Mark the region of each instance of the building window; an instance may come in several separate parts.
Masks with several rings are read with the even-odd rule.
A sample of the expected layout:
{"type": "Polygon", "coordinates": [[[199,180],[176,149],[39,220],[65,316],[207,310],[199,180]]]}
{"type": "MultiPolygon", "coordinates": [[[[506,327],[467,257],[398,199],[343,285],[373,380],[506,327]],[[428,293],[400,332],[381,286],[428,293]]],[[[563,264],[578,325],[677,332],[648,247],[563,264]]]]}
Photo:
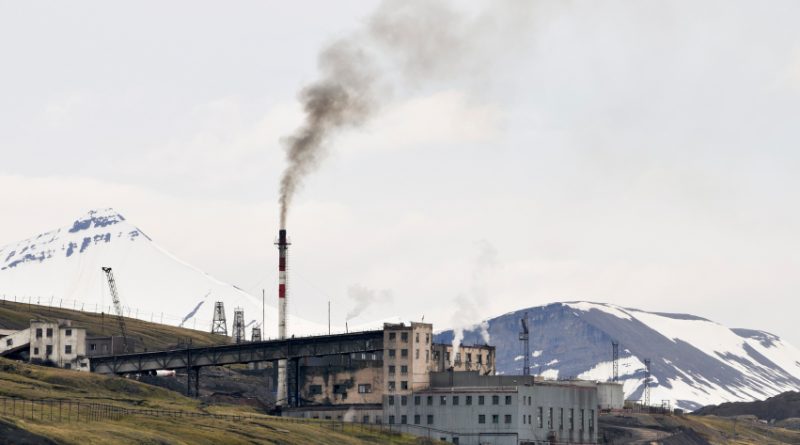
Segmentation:
{"type": "Polygon", "coordinates": [[[459,405],[459,396],[453,396],[453,399],[452,404],[455,405],[459,405]]]}
{"type": "Polygon", "coordinates": [[[572,408],[570,408],[568,418],[569,428],[571,431],[574,430],[574,409],[572,408]]]}
{"type": "Polygon", "coordinates": [[[36,338],[41,338],[42,336],[42,332],[43,332],[41,328],[37,328],[36,331],[36,338]]]}
{"type": "Polygon", "coordinates": [[[461,353],[459,352],[456,353],[455,362],[458,364],[462,363],[461,362],[461,353]]]}
{"type": "Polygon", "coordinates": [[[499,415],[495,414],[493,415],[492,416],[492,423],[495,424],[499,424],[499,415]]]}
{"type": "Polygon", "coordinates": [[[506,395],[505,398],[505,404],[507,405],[511,405],[512,403],[512,396],[508,395],[506,395]]]}
{"type": "Polygon", "coordinates": [[[447,400],[447,396],[442,395],[441,397],[440,395],[440,405],[442,405],[443,406],[447,404],[446,402],[447,400]]]}
{"type": "Polygon", "coordinates": [[[421,397],[419,396],[415,396],[414,399],[414,404],[418,406],[419,405],[421,404],[421,397]]]}
{"type": "Polygon", "coordinates": [[[408,401],[407,396],[401,396],[401,404],[402,406],[406,406],[408,403],[408,401]]]}
{"type": "Polygon", "coordinates": [[[407,424],[407,415],[401,415],[401,424],[407,424]]]}
{"type": "Polygon", "coordinates": [[[471,363],[472,361],[472,353],[467,353],[466,355],[466,359],[467,363],[471,363]]]}
{"type": "Polygon", "coordinates": [[[584,409],[580,409],[580,419],[579,430],[581,430],[581,432],[584,428],[585,422],[585,411],[584,409]]]}
{"type": "Polygon", "coordinates": [[[418,347],[415,351],[415,359],[419,359],[419,350],[418,347]]]}
{"type": "Polygon", "coordinates": [[[543,409],[541,406],[537,408],[537,427],[539,428],[543,428],[543,409]]]}
{"type": "Polygon", "coordinates": [[[395,373],[396,368],[395,365],[389,365],[388,368],[388,372],[390,375],[394,375],[395,373]]]}
{"type": "Polygon", "coordinates": [[[362,419],[362,423],[366,424],[369,423],[369,417],[368,415],[364,415],[362,419]]]}
{"type": "Polygon", "coordinates": [[[403,358],[407,358],[408,356],[408,349],[401,349],[401,357],[403,358]]]}
{"type": "Polygon", "coordinates": [[[51,328],[47,328],[46,331],[46,337],[51,338],[52,338],[53,334],[53,329],[51,328]]]}
{"type": "Polygon", "coordinates": [[[478,353],[480,354],[477,354],[477,360],[478,364],[482,364],[483,363],[482,354],[478,353]]]}
{"type": "Polygon", "coordinates": [[[467,395],[466,397],[465,404],[468,405],[472,405],[472,397],[471,395],[467,395]]]}
{"type": "Polygon", "coordinates": [[[526,424],[526,416],[524,415],[522,416],[523,420],[523,424],[526,424]]]}
{"type": "Polygon", "coordinates": [[[322,386],[320,385],[310,385],[309,388],[309,394],[313,396],[314,395],[318,395],[322,394],[322,386]]]}
{"type": "Polygon", "coordinates": [[[415,334],[415,342],[418,343],[419,343],[420,337],[418,332],[416,333],[415,334]]]}
{"type": "Polygon", "coordinates": [[[401,375],[407,375],[408,373],[408,366],[406,365],[401,365],[401,375]]]}
{"type": "Polygon", "coordinates": [[[492,398],[492,405],[499,405],[499,395],[493,395],[492,398]]]}
{"type": "Polygon", "coordinates": [[[447,363],[451,362],[450,361],[450,352],[445,352],[445,360],[443,360],[447,363]]]}
{"type": "Polygon", "coordinates": [[[427,332],[425,335],[425,340],[426,344],[429,343],[430,343],[430,336],[427,332]]]}
{"type": "Polygon", "coordinates": [[[401,390],[408,390],[408,382],[404,380],[405,381],[401,381],[401,390]]]}
{"type": "Polygon", "coordinates": [[[91,344],[90,345],[90,351],[95,351],[96,349],[96,345],[97,344],[93,343],[91,344]]]}
{"type": "Polygon", "coordinates": [[[479,395],[478,398],[478,404],[480,405],[484,405],[485,403],[485,396],[481,395],[479,395]]]}
{"type": "Polygon", "coordinates": [[[564,428],[564,410],[563,408],[559,408],[559,430],[563,430],[564,428]]]}
{"type": "Polygon", "coordinates": [[[396,355],[396,350],[394,349],[389,349],[388,352],[388,356],[391,357],[395,357],[396,355]]]}
{"type": "Polygon", "coordinates": [[[485,415],[481,414],[478,417],[478,423],[481,424],[485,424],[486,420],[485,415]]]}
{"type": "Polygon", "coordinates": [[[589,429],[591,432],[594,428],[594,409],[590,410],[589,425],[589,429]]]}
{"type": "Polygon", "coordinates": [[[390,332],[389,335],[389,340],[392,341],[396,339],[396,333],[394,332],[390,332]]]}
{"type": "Polygon", "coordinates": [[[34,355],[39,355],[39,349],[40,348],[36,347],[34,349],[34,355]]]}
{"type": "Polygon", "coordinates": [[[71,354],[72,352],[72,345],[65,345],[65,354],[71,354]]]}
{"type": "Polygon", "coordinates": [[[389,395],[388,398],[388,405],[393,406],[395,403],[395,399],[393,395],[389,395]]]}
{"type": "Polygon", "coordinates": [[[395,381],[389,381],[388,383],[388,387],[389,391],[395,391],[396,386],[395,385],[395,381]]]}
{"type": "Polygon", "coordinates": [[[421,416],[417,414],[415,415],[414,416],[414,423],[415,425],[419,425],[421,422],[421,416]]]}
{"type": "Polygon", "coordinates": [[[72,330],[70,329],[66,329],[65,332],[65,336],[72,336],[72,330]]]}
{"type": "Polygon", "coordinates": [[[402,332],[401,335],[401,341],[407,343],[408,341],[408,332],[402,332]]]}
{"type": "Polygon", "coordinates": [[[512,415],[508,414],[506,414],[504,420],[506,425],[507,424],[511,424],[512,422],[512,415]]]}
{"type": "Polygon", "coordinates": [[[6,342],[6,346],[10,347],[11,346],[13,345],[13,339],[7,339],[6,342]]]}
{"type": "Polygon", "coordinates": [[[344,384],[336,384],[334,385],[333,386],[333,393],[335,394],[339,394],[343,395],[343,398],[346,398],[347,390],[347,386],[344,384]]]}
{"type": "Polygon", "coordinates": [[[395,417],[394,415],[390,415],[389,418],[389,424],[394,424],[395,422],[395,417]]]}
{"type": "Polygon", "coordinates": [[[427,415],[427,423],[428,425],[432,425],[434,420],[433,415],[429,415],[431,414],[427,415]]]}
{"type": "Polygon", "coordinates": [[[52,354],[53,350],[53,346],[51,345],[46,345],[46,355],[48,356],[52,354]]]}
{"type": "Polygon", "coordinates": [[[362,394],[369,393],[371,393],[371,384],[359,384],[358,387],[358,392],[362,394]]]}
{"type": "Polygon", "coordinates": [[[550,430],[554,429],[553,428],[553,409],[551,406],[548,410],[547,428],[550,430]]]}
{"type": "Polygon", "coordinates": [[[527,422],[528,424],[532,424],[531,417],[531,416],[529,413],[527,417],[527,422]]]}
{"type": "Polygon", "coordinates": [[[103,344],[103,352],[108,352],[108,346],[110,345],[106,344],[103,344]]]}
{"type": "Polygon", "coordinates": [[[426,363],[429,362],[429,352],[431,351],[425,350],[425,359],[426,363]]]}
{"type": "Polygon", "coordinates": [[[65,363],[64,365],[64,369],[71,369],[71,363],[65,363]]]}

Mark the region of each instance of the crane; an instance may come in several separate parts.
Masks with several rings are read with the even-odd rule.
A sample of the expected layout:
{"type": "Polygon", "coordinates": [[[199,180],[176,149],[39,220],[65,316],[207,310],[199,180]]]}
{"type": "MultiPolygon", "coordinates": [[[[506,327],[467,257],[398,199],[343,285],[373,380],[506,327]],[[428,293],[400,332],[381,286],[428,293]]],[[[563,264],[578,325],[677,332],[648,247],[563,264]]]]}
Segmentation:
{"type": "Polygon", "coordinates": [[[105,272],[107,278],[117,317],[117,319],[123,340],[124,348],[124,352],[129,352],[128,338],[122,308],[118,294],[116,284],[111,267],[102,267],[102,271],[105,272]]]}

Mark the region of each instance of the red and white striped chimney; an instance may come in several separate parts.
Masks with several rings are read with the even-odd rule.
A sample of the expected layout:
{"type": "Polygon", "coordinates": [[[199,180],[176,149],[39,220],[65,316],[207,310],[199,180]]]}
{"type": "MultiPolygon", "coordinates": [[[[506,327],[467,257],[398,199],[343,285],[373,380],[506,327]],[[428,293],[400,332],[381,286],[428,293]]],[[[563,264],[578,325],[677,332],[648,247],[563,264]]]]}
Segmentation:
{"type": "MultiPolygon", "coordinates": [[[[278,306],[279,310],[278,325],[278,333],[279,339],[285,339],[287,323],[286,318],[286,299],[288,283],[287,280],[287,264],[288,244],[286,229],[280,229],[277,243],[279,254],[279,267],[278,278],[279,284],[278,295],[279,299],[278,306]]],[[[282,406],[286,404],[287,398],[287,361],[284,359],[278,361],[278,384],[276,398],[276,404],[282,406]]]]}

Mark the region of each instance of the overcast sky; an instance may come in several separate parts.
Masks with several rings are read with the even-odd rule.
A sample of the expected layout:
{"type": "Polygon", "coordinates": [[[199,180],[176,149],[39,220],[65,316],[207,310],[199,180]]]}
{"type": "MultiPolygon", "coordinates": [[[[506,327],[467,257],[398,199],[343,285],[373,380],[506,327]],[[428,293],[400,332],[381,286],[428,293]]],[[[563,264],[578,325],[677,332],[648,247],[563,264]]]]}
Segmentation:
{"type": "MultiPolygon", "coordinates": [[[[521,18],[513,27],[491,28],[454,48],[454,54],[470,61],[437,81],[395,87],[383,108],[361,128],[348,129],[326,145],[328,156],[301,188],[287,222],[291,239],[291,312],[323,322],[326,300],[333,300],[333,318],[341,319],[364,299],[349,295],[348,288],[378,295],[381,303],[362,309],[361,320],[394,316],[434,322],[439,329],[451,326],[453,314],[478,318],[557,301],[584,300],[608,302],[653,311],[692,313],[730,326],[769,330],[800,346],[794,314],[800,309],[800,217],[800,1],[704,2],[691,1],[553,2],[457,2],[463,18],[486,13],[521,18]]],[[[303,121],[296,93],[317,76],[317,55],[325,45],[362,29],[378,1],[146,2],[0,2],[0,245],[71,223],[91,208],[114,207],[165,249],[217,277],[257,295],[263,286],[275,298],[278,179],[285,165],[282,139],[303,121]]]]}

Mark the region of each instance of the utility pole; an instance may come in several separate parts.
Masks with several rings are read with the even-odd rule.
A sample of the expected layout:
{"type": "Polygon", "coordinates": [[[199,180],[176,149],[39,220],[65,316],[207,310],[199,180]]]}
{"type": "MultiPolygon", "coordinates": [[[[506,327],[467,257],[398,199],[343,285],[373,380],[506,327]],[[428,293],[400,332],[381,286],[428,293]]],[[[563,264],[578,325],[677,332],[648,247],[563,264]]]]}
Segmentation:
{"type": "Polygon", "coordinates": [[[612,360],[613,364],[612,377],[612,382],[618,382],[618,375],[619,353],[619,342],[613,339],[612,344],[612,360]]]}
{"type": "Polygon", "coordinates": [[[650,405],[650,390],[651,368],[651,359],[644,359],[645,366],[644,397],[644,403],[648,410],[650,405]]]}

